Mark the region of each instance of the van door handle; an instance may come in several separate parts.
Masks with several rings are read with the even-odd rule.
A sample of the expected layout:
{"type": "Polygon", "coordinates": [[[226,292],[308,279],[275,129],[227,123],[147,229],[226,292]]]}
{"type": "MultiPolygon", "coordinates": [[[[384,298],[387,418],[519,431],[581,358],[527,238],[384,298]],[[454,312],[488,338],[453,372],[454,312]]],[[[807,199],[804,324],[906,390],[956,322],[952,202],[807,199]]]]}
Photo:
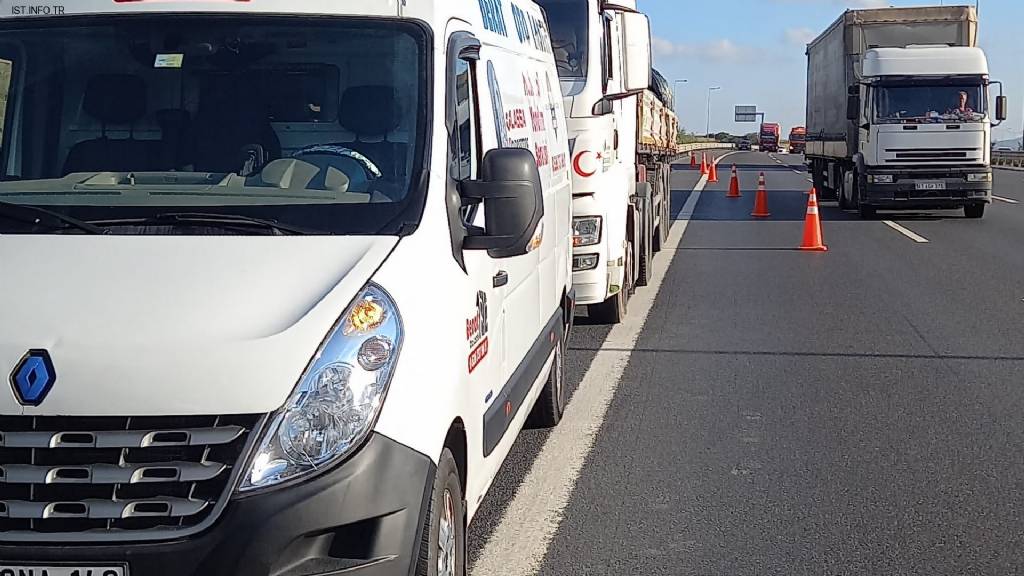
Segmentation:
{"type": "Polygon", "coordinates": [[[508,284],[509,279],[507,271],[499,271],[493,278],[493,287],[497,288],[502,287],[508,284]]]}

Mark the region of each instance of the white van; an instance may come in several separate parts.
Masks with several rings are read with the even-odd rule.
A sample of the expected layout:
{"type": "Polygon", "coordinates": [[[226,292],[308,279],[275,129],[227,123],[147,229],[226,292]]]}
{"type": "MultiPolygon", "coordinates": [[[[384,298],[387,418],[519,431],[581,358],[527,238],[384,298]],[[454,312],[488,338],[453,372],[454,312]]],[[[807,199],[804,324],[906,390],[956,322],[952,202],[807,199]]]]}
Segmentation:
{"type": "Polygon", "coordinates": [[[541,427],[557,424],[563,410],[562,351],[573,313],[571,203],[566,123],[543,13],[528,0],[73,0],[47,11],[0,4],[0,116],[2,123],[0,202],[0,372],[10,385],[0,392],[0,574],[64,576],[399,574],[464,574],[466,528],[528,416],[541,427]]]}

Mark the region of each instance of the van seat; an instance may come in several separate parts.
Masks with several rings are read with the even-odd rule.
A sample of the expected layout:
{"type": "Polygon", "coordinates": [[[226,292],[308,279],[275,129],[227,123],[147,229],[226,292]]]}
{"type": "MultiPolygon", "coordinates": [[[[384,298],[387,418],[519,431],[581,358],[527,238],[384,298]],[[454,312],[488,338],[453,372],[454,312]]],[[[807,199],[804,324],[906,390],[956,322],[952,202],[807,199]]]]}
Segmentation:
{"type": "Polygon", "coordinates": [[[352,149],[363,154],[379,167],[386,177],[404,178],[406,174],[406,164],[409,152],[408,143],[388,141],[388,135],[401,125],[402,116],[398,93],[394,87],[377,85],[350,87],[343,95],[339,119],[341,126],[354,133],[356,142],[346,143],[352,149]]]}
{"type": "Polygon", "coordinates": [[[134,139],[134,124],[145,117],[147,110],[147,86],[139,76],[120,74],[94,75],[87,84],[82,105],[85,112],[101,122],[102,137],[80,142],[74,145],[69,152],[64,165],[64,173],[109,171],[120,172],[153,170],[158,162],[160,141],[134,139]],[[112,139],[107,136],[107,129],[112,126],[128,127],[129,137],[122,139],[112,139]]]}

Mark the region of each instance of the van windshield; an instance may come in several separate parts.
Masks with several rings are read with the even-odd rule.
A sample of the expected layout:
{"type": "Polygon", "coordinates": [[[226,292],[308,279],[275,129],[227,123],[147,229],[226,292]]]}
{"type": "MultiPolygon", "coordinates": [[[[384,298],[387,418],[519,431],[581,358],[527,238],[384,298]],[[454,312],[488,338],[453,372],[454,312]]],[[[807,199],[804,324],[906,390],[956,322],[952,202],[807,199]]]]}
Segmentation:
{"type": "Polygon", "coordinates": [[[552,46],[559,76],[563,79],[586,79],[588,70],[588,5],[586,0],[540,0],[539,2],[547,13],[550,29],[552,46]]]}
{"type": "Polygon", "coordinates": [[[879,123],[933,123],[982,121],[987,111],[986,90],[981,84],[959,84],[927,85],[882,85],[875,88],[877,115],[879,123]]]}
{"type": "Polygon", "coordinates": [[[421,189],[427,120],[427,38],[420,26],[388,20],[266,18],[158,15],[9,22],[0,27],[0,116],[2,135],[0,198],[0,233],[82,231],[66,225],[66,217],[104,227],[104,233],[153,234],[266,233],[253,221],[277,223],[287,229],[326,234],[402,234],[418,224],[426,193],[421,189]],[[29,215],[56,212],[58,225],[29,215]],[[182,214],[217,217],[181,218],[182,214]]]}

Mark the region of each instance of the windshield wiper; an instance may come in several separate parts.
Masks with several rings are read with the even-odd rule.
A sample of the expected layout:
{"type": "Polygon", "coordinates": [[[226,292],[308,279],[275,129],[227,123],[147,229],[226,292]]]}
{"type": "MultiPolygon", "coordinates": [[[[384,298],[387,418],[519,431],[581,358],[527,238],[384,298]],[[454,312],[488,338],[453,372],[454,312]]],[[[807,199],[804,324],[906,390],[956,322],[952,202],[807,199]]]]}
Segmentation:
{"type": "Polygon", "coordinates": [[[99,227],[122,226],[204,226],[224,228],[257,228],[262,229],[274,235],[329,235],[329,233],[281,223],[274,220],[261,219],[234,214],[196,213],[163,213],[149,218],[91,221],[89,225],[99,227]]]}
{"type": "MultiPolygon", "coordinates": [[[[53,227],[61,229],[77,229],[92,234],[96,234],[100,235],[109,233],[108,231],[97,225],[41,207],[12,203],[0,200],[0,214],[16,220],[21,220],[15,216],[19,213],[27,213],[35,215],[43,215],[54,219],[65,225],[53,227]]],[[[40,220],[34,217],[30,220],[26,220],[26,223],[38,225],[40,220]]]]}

